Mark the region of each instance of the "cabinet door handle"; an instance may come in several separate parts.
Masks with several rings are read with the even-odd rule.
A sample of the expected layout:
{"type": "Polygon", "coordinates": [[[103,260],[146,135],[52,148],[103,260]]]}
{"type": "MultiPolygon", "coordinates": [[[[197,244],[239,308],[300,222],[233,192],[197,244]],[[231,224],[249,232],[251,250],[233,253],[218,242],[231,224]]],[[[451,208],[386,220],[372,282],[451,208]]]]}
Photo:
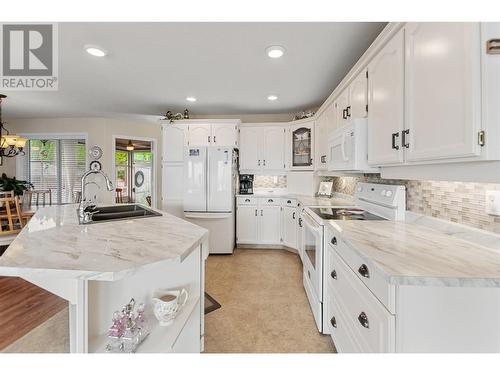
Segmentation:
{"type": "Polygon", "coordinates": [[[270,203],[274,202],[274,200],[272,199],[268,199],[269,204],[270,203]]]}
{"type": "Polygon", "coordinates": [[[335,328],[337,328],[337,325],[335,316],[333,316],[330,321],[332,326],[335,328]]]}
{"type": "Polygon", "coordinates": [[[302,218],[299,218],[299,227],[302,227],[302,218]]]}
{"type": "Polygon", "coordinates": [[[336,245],[337,245],[337,240],[335,236],[331,239],[331,244],[336,245]]]}
{"type": "Polygon", "coordinates": [[[326,155],[323,155],[320,157],[321,163],[325,164],[326,162],[326,155]]]}
{"type": "Polygon", "coordinates": [[[211,136],[208,136],[208,143],[212,142],[211,141],[211,136]]]}
{"type": "Polygon", "coordinates": [[[287,200],[287,203],[290,204],[291,204],[291,200],[287,200]]]}
{"type": "Polygon", "coordinates": [[[409,143],[407,141],[407,137],[409,134],[410,130],[408,129],[401,131],[402,135],[402,146],[406,148],[409,148],[409,143]]]}
{"type": "Polygon", "coordinates": [[[347,117],[351,117],[351,106],[348,106],[346,109],[346,115],[347,117]]]}
{"type": "Polygon", "coordinates": [[[365,265],[367,264],[363,264],[359,267],[358,271],[363,277],[368,278],[370,277],[369,271],[367,266],[365,265]]]}
{"type": "Polygon", "coordinates": [[[261,208],[261,216],[263,216],[263,210],[261,208]]]}
{"type": "Polygon", "coordinates": [[[257,211],[259,210],[255,209],[255,216],[257,216],[257,211]]]}
{"type": "Polygon", "coordinates": [[[264,158],[263,162],[263,166],[266,166],[266,161],[264,158]]]}
{"type": "Polygon", "coordinates": [[[333,270],[331,273],[331,277],[336,280],[337,279],[337,275],[336,270],[333,270]]]}
{"type": "Polygon", "coordinates": [[[216,143],[216,136],[213,136],[213,142],[216,143]]]}
{"type": "Polygon", "coordinates": [[[245,202],[250,202],[250,199],[245,199],[245,202]]]}
{"type": "Polygon", "coordinates": [[[363,327],[365,328],[369,328],[369,322],[367,316],[365,312],[361,312],[358,317],[358,320],[363,327]]]}
{"type": "Polygon", "coordinates": [[[258,166],[262,165],[261,164],[260,158],[258,161],[258,166]]]}
{"type": "Polygon", "coordinates": [[[296,213],[294,211],[292,214],[292,219],[296,220],[295,219],[296,217],[296,213]]]}
{"type": "Polygon", "coordinates": [[[392,133],[392,149],[399,150],[399,145],[396,144],[397,139],[399,136],[399,132],[395,132],[397,133],[392,133]]]}
{"type": "Polygon", "coordinates": [[[347,111],[348,110],[344,109],[342,111],[342,117],[343,119],[347,119],[347,111]]]}

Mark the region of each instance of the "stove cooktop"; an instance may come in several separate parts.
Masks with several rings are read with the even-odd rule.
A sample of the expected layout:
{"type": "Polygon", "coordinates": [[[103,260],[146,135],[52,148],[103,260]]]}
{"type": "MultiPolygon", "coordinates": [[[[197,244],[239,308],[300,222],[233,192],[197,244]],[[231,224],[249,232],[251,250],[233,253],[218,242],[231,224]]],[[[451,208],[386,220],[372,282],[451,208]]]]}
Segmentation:
{"type": "Polygon", "coordinates": [[[321,218],[325,220],[388,220],[384,218],[373,214],[361,209],[357,208],[311,208],[311,210],[321,218]]]}

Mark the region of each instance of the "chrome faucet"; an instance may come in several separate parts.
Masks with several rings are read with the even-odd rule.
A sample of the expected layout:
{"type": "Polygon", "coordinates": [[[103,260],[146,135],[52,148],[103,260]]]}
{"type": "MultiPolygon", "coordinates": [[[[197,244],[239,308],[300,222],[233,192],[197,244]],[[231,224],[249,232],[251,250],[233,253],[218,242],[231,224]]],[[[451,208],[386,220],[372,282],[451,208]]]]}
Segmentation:
{"type": "MultiPolygon", "coordinates": [[[[86,224],[92,221],[92,216],[98,211],[95,211],[96,202],[94,200],[86,198],[85,189],[89,182],[86,181],[87,177],[92,174],[98,174],[102,175],[105,180],[107,190],[112,192],[113,188],[113,184],[106,174],[105,174],[100,170],[90,170],[81,176],[81,198],[80,203],[78,209],[78,214],[79,220],[81,224],[86,224]]],[[[97,184],[94,182],[90,182],[90,183],[97,184]]]]}

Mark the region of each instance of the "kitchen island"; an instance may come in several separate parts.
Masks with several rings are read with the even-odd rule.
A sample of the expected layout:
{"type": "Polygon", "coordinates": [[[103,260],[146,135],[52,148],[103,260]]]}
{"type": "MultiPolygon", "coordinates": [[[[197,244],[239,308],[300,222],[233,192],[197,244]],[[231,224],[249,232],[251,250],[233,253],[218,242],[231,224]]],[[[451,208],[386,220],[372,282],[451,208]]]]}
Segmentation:
{"type": "Polygon", "coordinates": [[[161,216],[95,223],[80,226],[76,212],[76,205],[65,205],[40,208],[0,259],[0,276],[20,277],[67,300],[70,307],[70,350],[77,353],[106,352],[107,333],[114,311],[119,310],[132,299],[146,304],[146,314],[151,327],[151,333],[137,350],[141,352],[200,352],[203,348],[203,326],[204,263],[208,253],[208,231],[164,212],[161,216]],[[171,326],[160,326],[152,313],[152,297],[161,290],[168,290],[185,288],[189,294],[189,298],[171,326]]]}

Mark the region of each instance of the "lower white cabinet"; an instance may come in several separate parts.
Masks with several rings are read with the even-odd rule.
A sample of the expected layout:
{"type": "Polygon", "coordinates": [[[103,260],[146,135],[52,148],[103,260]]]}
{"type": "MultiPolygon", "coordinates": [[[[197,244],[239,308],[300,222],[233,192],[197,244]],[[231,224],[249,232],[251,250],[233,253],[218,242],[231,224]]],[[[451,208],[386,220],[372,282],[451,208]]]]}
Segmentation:
{"type": "Polygon", "coordinates": [[[282,212],[282,234],[283,244],[288,247],[293,248],[297,248],[298,222],[297,213],[295,207],[290,207],[284,206],[282,212]]]}
{"type": "Polygon", "coordinates": [[[237,236],[237,244],[262,245],[283,245],[295,249],[298,247],[298,225],[297,200],[289,198],[284,199],[275,197],[257,198],[250,196],[237,197],[237,213],[236,218],[237,236]]]}
{"type": "Polygon", "coordinates": [[[237,208],[236,222],[237,230],[237,243],[247,244],[251,244],[258,243],[258,210],[257,206],[238,205],[237,208]]]}

